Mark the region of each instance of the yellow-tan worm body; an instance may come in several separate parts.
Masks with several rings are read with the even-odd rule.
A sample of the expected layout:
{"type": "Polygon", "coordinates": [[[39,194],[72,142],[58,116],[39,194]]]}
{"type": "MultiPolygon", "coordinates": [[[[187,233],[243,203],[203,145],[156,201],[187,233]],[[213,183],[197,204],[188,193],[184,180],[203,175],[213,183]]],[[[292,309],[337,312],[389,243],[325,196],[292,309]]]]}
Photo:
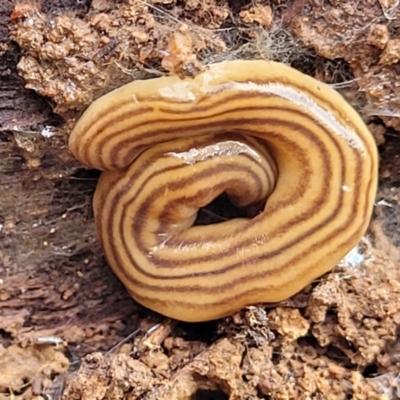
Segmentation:
{"type": "Polygon", "coordinates": [[[276,302],[289,297],[335,266],[359,240],[366,230],[371,216],[377,183],[378,156],[374,140],[360,117],[337,92],[320,82],[280,63],[261,61],[232,61],[213,65],[193,79],[167,77],[130,83],[100,98],[89,107],[77,123],[70,137],[70,147],[74,155],[84,164],[104,171],[97,186],[93,205],[98,232],[108,261],[133,297],[142,304],[167,316],[186,321],[209,320],[228,315],[247,305],[263,302],[276,302]],[[224,191],[241,207],[267,199],[263,211],[253,218],[238,218],[207,226],[192,226],[198,210],[224,191]]]}

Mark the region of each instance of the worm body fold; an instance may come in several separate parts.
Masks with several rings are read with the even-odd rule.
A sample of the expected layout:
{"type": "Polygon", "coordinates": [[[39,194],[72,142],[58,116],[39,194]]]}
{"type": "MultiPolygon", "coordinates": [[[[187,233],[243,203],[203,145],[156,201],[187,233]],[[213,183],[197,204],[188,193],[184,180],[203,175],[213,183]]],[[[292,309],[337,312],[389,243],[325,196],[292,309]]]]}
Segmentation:
{"type": "Polygon", "coordinates": [[[368,227],[376,191],[378,162],[377,150],[373,137],[356,111],[335,91],[326,85],[283,64],[264,61],[232,61],[212,65],[204,72],[192,79],[168,77],[130,83],[96,100],[78,121],[70,137],[70,150],[84,164],[104,171],[96,189],[93,205],[98,234],[110,265],[134,298],[143,305],[170,317],[187,321],[204,321],[228,315],[247,305],[286,299],[335,266],[359,240],[368,227]],[[261,212],[251,218],[237,218],[206,226],[193,226],[198,210],[224,192],[237,207],[250,207],[255,204],[265,203],[261,212]]]}

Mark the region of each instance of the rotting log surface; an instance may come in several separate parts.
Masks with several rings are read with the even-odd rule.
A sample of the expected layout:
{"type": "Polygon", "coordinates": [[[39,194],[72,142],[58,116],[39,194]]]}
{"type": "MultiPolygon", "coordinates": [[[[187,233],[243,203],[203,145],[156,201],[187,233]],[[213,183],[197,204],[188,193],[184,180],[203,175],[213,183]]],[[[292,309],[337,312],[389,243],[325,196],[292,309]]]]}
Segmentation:
{"type": "MultiPolygon", "coordinates": [[[[384,130],[386,142],[382,149],[381,187],[377,198],[388,203],[378,207],[372,232],[376,243],[390,252],[395,264],[368,269],[375,272],[366,277],[359,271],[349,278],[347,271],[332,274],[318,282],[312,297],[308,290],[280,308],[267,310],[268,318],[260,321],[247,311],[233,320],[203,325],[179,325],[162,343],[163,353],[153,351],[141,357],[140,362],[124,355],[119,359],[96,356],[84,360],[80,374],[74,377],[69,390],[70,399],[85,395],[91,398],[98,387],[103,385],[111,398],[121,398],[109,389],[109,375],[102,375],[103,371],[117,374],[123,368],[134,376],[132,381],[139,389],[134,371],[142,371],[159,390],[146,398],[171,399],[185,391],[191,395],[200,387],[205,392],[222,391],[238,398],[265,396],[271,392],[296,398],[305,393],[318,393],[319,378],[328,370],[332,373],[322,383],[346,387],[349,395],[362,392],[367,386],[359,370],[366,376],[394,372],[400,355],[394,339],[400,321],[399,312],[390,305],[399,304],[397,253],[400,246],[399,135],[396,131],[387,131],[377,119],[378,131],[384,130]],[[290,392],[288,376],[294,378],[298,392],[290,392]],[[252,350],[244,353],[241,342],[252,350]],[[214,340],[230,337],[231,342],[214,340]],[[94,387],[85,386],[90,378],[94,387]],[[168,389],[168,382],[179,382],[168,389]],[[106,380],[99,385],[98,375],[106,380]],[[180,373],[185,379],[174,380],[180,373]],[[234,364],[226,354],[232,354],[234,364]],[[268,377],[260,373],[269,370],[268,377]]],[[[96,239],[90,202],[98,174],[84,169],[72,159],[66,147],[68,131],[61,118],[52,112],[54,103],[25,88],[25,81],[18,76],[16,66],[22,56],[21,49],[7,36],[13,2],[8,0],[0,4],[0,195],[0,297],[0,358],[2,348],[23,339],[47,335],[57,335],[69,343],[67,354],[71,361],[80,360],[82,356],[95,351],[108,350],[133,331],[147,318],[154,322],[164,321],[135,304],[106,265],[96,239]],[[54,135],[49,138],[42,135],[47,126],[54,135]]],[[[83,18],[90,4],[71,0],[43,0],[43,12],[56,14],[68,10],[75,10],[83,18]]],[[[314,67],[315,75],[328,81],[339,73],[351,78],[351,73],[317,57],[314,67]]],[[[379,50],[367,46],[359,37],[353,40],[359,51],[366,50],[374,64],[373,75],[377,79],[379,50]]],[[[319,10],[314,3],[301,1],[296,3],[307,3],[308,26],[313,26],[313,15],[321,22],[320,13],[333,13],[332,9],[319,10]]],[[[356,54],[365,68],[366,58],[351,47],[340,44],[340,51],[356,54]]],[[[378,2],[367,5],[358,1],[360,10],[380,10],[378,2]]],[[[317,49],[320,38],[307,33],[307,40],[317,49]]],[[[299,35],[307,24],[305,19],[296,25],[299,35]]],[[[320,34],[329,35],[329,29],[320,29],[320,34]]],[[[340,53],[350,64],[356,61],[340,53]]],[[[396,119],[392,118],[389,125],[396,127],[396,119]]],[[[92,3],[108,5],[106,0],[92,3]]],[[[323,56],[330,58],[325,46],[323,56]]],[[[360,73],[360,65],[355,64],[355,70],[360,73]]],[[[125,352],[133,352],[132,345],[125,352]]],[[[196,10],[196,1],[190,4],[196,10]]]]}
{"type": "MultiPolygon", "coordinates": [[[[58,335],[73,343],[85,343],[80,347],[72,350],[72,357],[77,358],[95,349],[108,349],[136,327],[137,307],[111,272],[105,262],[95,236],[91,207],[91,198],[98,174],[85,171],[79,164],[73,161],[66,147],[66,134],[60,129],[61,119],[51,111],[51,103],[24,87],[25,81],[18,76],[16,66],[21,54],[17,45],[9,40],[7,29],[12,8],[12,1],[4,1],[0,6],[0,42],[5,50],[0,52],[0,275],[4,285],[0,291],[0,343],[7,345],[11,337],[20,336],[58,335]],[[46,126],[50,126],[55,135],[49,139],[40,134],[46,126]]],[[[55,3],[50,1],[54,13],[57,9],[55,3]]]]}

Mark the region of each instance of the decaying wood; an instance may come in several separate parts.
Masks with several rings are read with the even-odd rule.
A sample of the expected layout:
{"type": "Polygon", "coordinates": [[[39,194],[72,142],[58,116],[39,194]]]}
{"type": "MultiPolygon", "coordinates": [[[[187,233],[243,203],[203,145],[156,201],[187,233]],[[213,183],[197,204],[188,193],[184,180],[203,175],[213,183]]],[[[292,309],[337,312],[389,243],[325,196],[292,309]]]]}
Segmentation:
{"type": "Polygon", "coordinates": [[[96,0],[90,1],[52,0],[15,2],[6,0],[0,7],[0,399],[45,397],[59,398],[65,388],[65,399],[116,399],[285,398],[321,398],[321,393],[330,393],[332,398],[396,398],[400,352],[396,336],[400,322],[400,298],[398,252],[400,245],[399,138],[400,90],[397,84],[399,66],[398,23],[400,16],[398,2],[384,1],[333,2],[278,0],[260,4],[216,1],[157,2],[96,0]],[[106,265],[95,234],[90,201],[99,173],[86,169],[72,158],[65,144],[72,124],[91,99],[129,80],[162,74],[163,68],[184,75],[195,73],[200,65],[228,58],[270,58],[284,61],[326,82],[340,84],[349,100],[368,120],[382,151],[381,184],[377,199],[376,215],[370,235],[379,251],[368,249],[372,255],[361,267],[336,269],[292,299],[279,305],[249,308],[228,319],[204,324],[175,324],[136,305],[106,265]],[[68,96],[67,87],[75,79],[77,90],[68,96]],[[175,49],[176,54],[166,56],[165,49],[175,49]],[[69,45],[69,53],[58,58],[69,45]],[[40,34],[46,37],[38,46],[40,34]]]}

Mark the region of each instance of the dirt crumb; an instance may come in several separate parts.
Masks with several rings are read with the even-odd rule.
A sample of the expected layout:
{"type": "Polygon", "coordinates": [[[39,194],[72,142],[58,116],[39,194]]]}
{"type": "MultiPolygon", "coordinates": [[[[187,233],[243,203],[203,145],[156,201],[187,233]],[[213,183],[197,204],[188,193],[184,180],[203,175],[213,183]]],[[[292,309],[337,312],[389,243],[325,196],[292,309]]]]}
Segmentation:
{"type": "Polygon", "coordinates": [[[250,7],[248,10],[243,10],[239,14],[244,23],[257,23],[266,28],[270,27],[273,20],[273,16],[271,7],[266,5],[258,5],[250,7]]]}
{"type": "Polygon", "coordinates": [[[400,59],[400,39],[392,39],[387,42],[387,43],[381,55],[379,63],[383,65],[391,65],[397,63],[400,59]]]}
{"type": "Polygon", "coordinates": [[[390,36],[390,34],[387,25],[381,24],[373,24],[370,28],[367,40],[367,43],[376,47],[382,50],[385,48],[389,40],[390,36]]]}
{"type": "Polygon", "coordinates": [[[186,25],[183,25],[178,31],[174,32],[168,43],[167,55],[163,57],[161,64],[167,71],[174,73],[182,77],[187,76],[195,76],[196,74],[204,69],[198,60],[196,55],[193,50],[193,42],[188,33],[188,29],[186,25]]]}
{"type": "Polygon", "coordinates": [[[154,379],[153,374],[150,369],[140,362],[131,358],[130,356],[122,354],[116,355],[106,358],[101,353],[94,353],[83,358],[78,376],[72,380],[64,394],[64,399],[122,399],[129,394],[129,399],[136,399],[144,393],[152,389],[154,379]]]}
{"type": "Polygon", "coordinates": [[[309,323],[306,319],[302,317],[298,309],[293,309],[281,307],[278,307],[272,311],[268,314],[269,320],[269,325],[271,329],[276,330],[283,336],[289,340],[295,340],[303,336],[308,332],[309,328],[309,323]]]}
{"type": "Polygon", "coordinates": [[[61,350],[57,350],[52,345],[32,346],[23,347],[16,345],[11,345],[5,349],[0,350],[0,394],[6,392],[17,392],[31,385],[35,379],[39,379],[51,378],[55,375],[64,374],[68,369],[70,363],[61,350]]]}

